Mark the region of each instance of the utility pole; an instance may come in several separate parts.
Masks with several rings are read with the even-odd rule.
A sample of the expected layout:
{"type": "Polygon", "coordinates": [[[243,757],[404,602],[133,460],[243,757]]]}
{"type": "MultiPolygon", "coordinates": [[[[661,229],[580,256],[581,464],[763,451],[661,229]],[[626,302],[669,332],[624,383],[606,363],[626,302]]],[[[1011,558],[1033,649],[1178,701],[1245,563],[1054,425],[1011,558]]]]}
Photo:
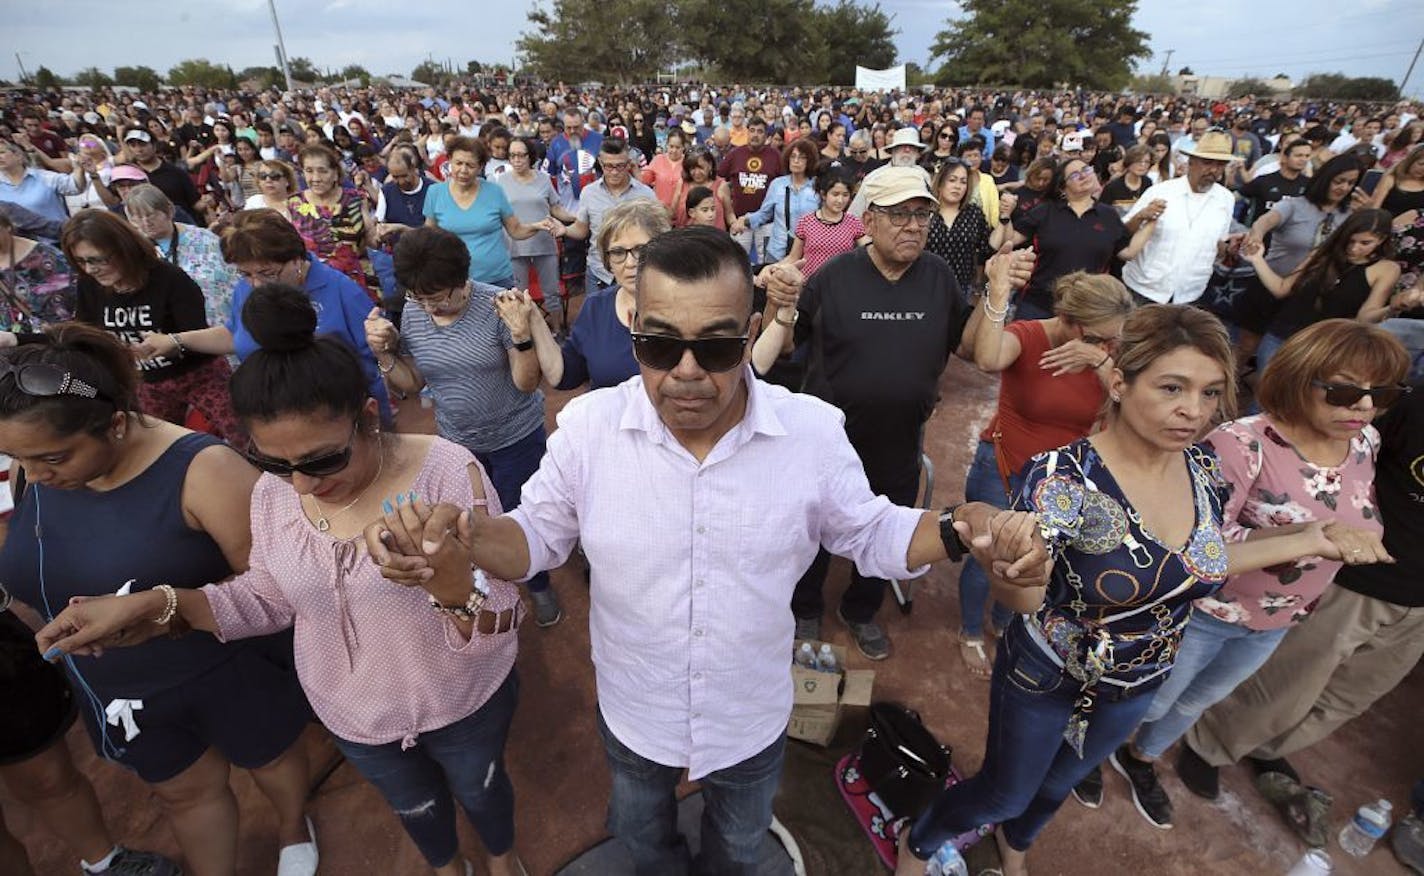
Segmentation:
{"type": "Polygon", "coordinates": [[[23,63],[20,51],[15,52],[15,57],[20,71],[22,83],[29,83],[30,77],[23,63]]]}
{"type": "Polygon", "coordinates": [[[287,91],[294,91],[293,82],[289,68],[288,59],[277,13],[275,6],[275,0],[267,0],[277,42],[277,52],[287,91]]]}
{"type": "Polygon", "coordinates": [[[1161,70],[1161,75],[1166,76],[1168,73],[1171,58],[1175,50],[1171,49],[1167,49],[1165,55],[1166,55],[1161,70]]]}
{"type": "Polygon", "coordinates": [[[1399,94],[1403,98],[1405,88],[1420,57],[1421,51],[1424,51],[1424,39],[1421,39],[1420,45],[1417,49],[1405,74],[1399,85],[1399,94]]]}

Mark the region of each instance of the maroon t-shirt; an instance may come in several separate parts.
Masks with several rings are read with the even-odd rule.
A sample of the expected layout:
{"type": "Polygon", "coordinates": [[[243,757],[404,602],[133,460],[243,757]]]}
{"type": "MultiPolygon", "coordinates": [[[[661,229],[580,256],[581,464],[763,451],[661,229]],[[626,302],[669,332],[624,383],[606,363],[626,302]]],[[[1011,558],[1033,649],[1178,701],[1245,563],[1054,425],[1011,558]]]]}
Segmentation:
{"type": "Polygon", "coordinates": [[[50,158],[57,159],[64,156],[68,150],[63,138],[48,128],[42,128],[40,133],[37,137],[31,138],[31,143],[50,158]]]}
{"type": "Polygon", "coordinates": [[[771,145],[765,145],[759,150],[754,151],[748,146],[735,147],[724,159],[718,169],[718,175],[727,181],[735,214],[741,216],[760,208],[770,181],[782,173],[780,153],[771,145]]]}

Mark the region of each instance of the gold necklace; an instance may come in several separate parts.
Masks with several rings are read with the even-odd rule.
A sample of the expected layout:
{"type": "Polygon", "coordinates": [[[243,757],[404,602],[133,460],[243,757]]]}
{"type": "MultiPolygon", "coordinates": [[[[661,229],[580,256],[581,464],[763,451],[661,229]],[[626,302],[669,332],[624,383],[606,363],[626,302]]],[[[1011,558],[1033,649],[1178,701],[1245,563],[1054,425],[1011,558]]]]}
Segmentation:
{"type": "Polygon", "coordinates": [[[314,496],[310,497],[317,510],[317,517],[314,524],[319,531],[325,533],[329,531],[331,527],[330,521],[349,510],[363,498],[365,493],[373,484],[379,480],[383,471],[384,459],[384,448],[383,441],[378,435],[378,471],[369,483],[365,486],[354,500],[329,516],[323,513],[321,503],[314,496]]]}

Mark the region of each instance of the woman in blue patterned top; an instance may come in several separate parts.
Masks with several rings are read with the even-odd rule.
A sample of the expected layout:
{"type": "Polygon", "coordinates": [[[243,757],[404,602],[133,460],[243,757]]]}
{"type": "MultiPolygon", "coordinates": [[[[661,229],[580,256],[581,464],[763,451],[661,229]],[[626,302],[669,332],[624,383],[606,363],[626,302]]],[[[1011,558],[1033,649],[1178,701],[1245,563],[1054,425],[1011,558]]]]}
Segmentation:
{"type": "Polygon", "coordinates": [[[1216,591],[1229,575],[1307,556],[1340,556],[1318,523],[1280,535],[1227,545],[1221,534],[1225,488],[1212,450],[1193,442],[1234,408],[1233,352],[1225,329],[1215,317],[1189,306],[1152,305],[1137,310],[1125,323],[1102,432],[1031,459],[1015,508],[1034,511],[1055,564],[1045,593],[997,586],[997,597],[1019,612],[1002,638],[992,676],[988,740],[980,774],[945,791],[902,837],[899,874],[924,874],[924,861],[945,841],[972,839],[980,825],[994,824],[1006,876],[1024,872],[1024,852],[1081,778],[1126,740],[1150,706],[1153,693],[1170,672],[1193,601],[1216,591]]]}

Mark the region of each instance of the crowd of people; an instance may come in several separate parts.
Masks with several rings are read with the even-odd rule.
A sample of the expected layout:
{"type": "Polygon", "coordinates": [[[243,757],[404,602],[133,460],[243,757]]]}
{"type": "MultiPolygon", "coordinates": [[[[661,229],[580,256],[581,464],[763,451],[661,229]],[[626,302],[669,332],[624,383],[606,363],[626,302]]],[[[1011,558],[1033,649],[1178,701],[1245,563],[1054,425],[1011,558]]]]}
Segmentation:
{"type": "MultiPolygon", "coordinates": [[[[589,89],[492,82],[445,89],[0,93],[0,451],[11,457],[14,509],[1,557],[0,680],[11,704],[0,721],[0,781],[95,874],[167,876],[172,860],[117,844],[62,738],[78,719],[100,753],[152,786],[191,874],[233,876],[238,837],[230,768],[247,769],[277,814],[280,876],[312,876],[320,861],[299,734],[314,719],[389,806],[435,874],[471,874],[455,835],[456,803],[480,835],[492,874],[521,874],[504,748],[519,694],[518,626],[555,627],[564,613],[547,574],[579,550],[587,561],[598,728],[613,779],[607,824],[642,874],[686,873],[692,861],[670,815],[684,770],[707,798],[698,873],[754,873],[785,756],[793,639],[821,639],[831,557],[855,565],[835,613],[867,660],[895,651],[879,615],[887,588],[944,559],[960,562],[957,667],[986,684],[990,730],[982,768],[898,826],[899,874],[919,876],[938,848],[990,825],[1005,874],[1027,873],[1026,851],[1067,798],[1100,806],[1104,762],[1127,778],[1137,811],[1155,828],[1174,823],[1156,761],[1176,746],[1175,769],[1192,793],[1215,799],[1220,767],[1247,759],[1281,801],[1306,792],[1290,755],[1320,740],[1392,690],[1424,655],[1424,393],[1410,391],[1424,373],[1424,121],[1416,104],[945,90],[903,93],[685,85],[589,89]],[[917,511],[925,427],[936,407],[961,405],[941,380],[953,356],[999,379],[999,395],[954,505],[917,511]],[[434,407],[435,436],[397,430],[395,407],[417,395],[434,407]],[[582,393],[546,433],[543,386],[582,393]]],[[[1321,805],[1290,822],[1309,844],[1325,843],[1321,805]]],[[[1424,825],[1413,815],[1397,827],[1424,863],[1424,825]]],[[[0,854],[23,863],[23,850],[0,829],[0,854]]]]}

